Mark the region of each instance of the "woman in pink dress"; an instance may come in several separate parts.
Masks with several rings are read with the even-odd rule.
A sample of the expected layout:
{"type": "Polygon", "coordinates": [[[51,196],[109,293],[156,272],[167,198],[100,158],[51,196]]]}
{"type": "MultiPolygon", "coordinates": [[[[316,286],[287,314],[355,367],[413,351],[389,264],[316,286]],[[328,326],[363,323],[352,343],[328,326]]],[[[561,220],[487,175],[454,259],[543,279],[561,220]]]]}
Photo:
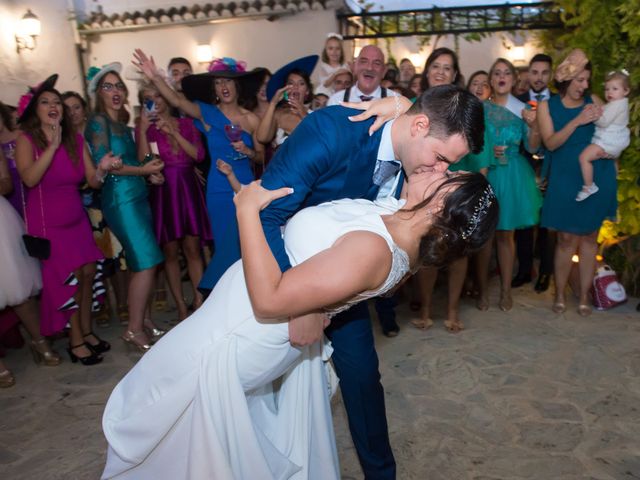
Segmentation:
{"type": "Polygon", "coordinates": [[[175,118],[170,115],[170,107],[153,84],[144,82],[140,87],[140,99],[143,107],[139,126],[136,130],[136,142],[138,146],[138,160],[143,161],[148,154],[157,154],[164,163],[164,183],[160,185],[153,185],[150,189],[149,199],[153,215],[156,236],[165,256],[165,270],[168,283],[178,311],[178,320],[184,320],[188,315],[187,306],[183,295],[179,262],[179,252],[181,247],[185,257],[193,290],[194,308],[198,308],[203,303],[203,297],[197,288],[203,273],[204,266],[201,250],[201,244],[212,240],[211,228],[207,213],[203,189],[196,175],[194,163],[203,161],[205,154],[199,132],[190,118],[175,118]]]}
{"type": "Polygon", "coordinates": [[[97,169],[93,165],[88,149],[81,135],[75,134],[65,117],[61,95],[54,87],[58,75],[53,75],[21,99],[19,123],[23,133],[17,138],[16,159],[18,172],[27,189],[25,203],[27,232],[31,235],[48,239],[50,243],[50,256],[42,260],[41,333],[51,335],[64,329],[68,322],[70,326],[68,353],[73,363],[79,360],[86,366],[102,362],[102,353],[110,349],[110,345],[96,336],[91,329],[92,280],[95,274],[95,264],[102,256],[94,241],[88,218],[85,213],[79,191],[79,185],[85,180],[95,189],[102,185],[101,180],[107,171],[120,165],[119,160],[110,155],[103,159],[97,169]]]}

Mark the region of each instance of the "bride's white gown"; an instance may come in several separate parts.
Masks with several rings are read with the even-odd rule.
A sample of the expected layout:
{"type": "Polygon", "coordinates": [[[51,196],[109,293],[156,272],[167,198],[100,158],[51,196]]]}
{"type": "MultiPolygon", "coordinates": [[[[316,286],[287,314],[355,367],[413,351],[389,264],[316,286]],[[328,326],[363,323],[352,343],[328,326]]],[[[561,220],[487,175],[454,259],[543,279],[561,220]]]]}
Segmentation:
{"type": "MultiPolygon", "coordinates": [[[[329,389],[323,358],[330,350],[328,343],[319,342],[306,348],[294,348],[289,343],[287,322],[260,324],[253,316],[240,260],[226,272],[202,307],[158,342],[115,387],[107,404],[103,418],[103,429],[109,445],[103,478],[194,480],[340,479],[340,475],[329,402],[329,389]]],[[[364,200],[341,200],[302,210],[287,223],[284,236],[288,255],[293,266],[331,246],[338,238],[351,231],[365,230],[379,234],[387,241],[393,256],[392,269],[385,284],[374,292],[367,292],[350,301],[348,305],[381,294],[397,283],[408,270],[408,256],[395,245],[379,215],[394,213],[402,204],[392,198],[375,203],[364,200]]]]}

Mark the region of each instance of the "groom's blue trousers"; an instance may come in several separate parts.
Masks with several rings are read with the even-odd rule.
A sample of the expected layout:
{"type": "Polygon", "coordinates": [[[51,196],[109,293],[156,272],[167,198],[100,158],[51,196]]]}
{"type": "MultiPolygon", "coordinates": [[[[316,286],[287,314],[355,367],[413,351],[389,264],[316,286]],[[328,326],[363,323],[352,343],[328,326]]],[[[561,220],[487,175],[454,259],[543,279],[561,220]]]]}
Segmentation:
{"type": "Polygon", "coordinates": [[[388,480],[395,479],[396,467],[389,440],[385,409],[383,388],[380,382],[378,359],[375,349],[372,326],[367,303],[363,302],[334,317],[325,332],[332,343],[334,350],[332,358],[338,377],[343,399],[347,413],[351,433],[366,480],[388,480]]]}

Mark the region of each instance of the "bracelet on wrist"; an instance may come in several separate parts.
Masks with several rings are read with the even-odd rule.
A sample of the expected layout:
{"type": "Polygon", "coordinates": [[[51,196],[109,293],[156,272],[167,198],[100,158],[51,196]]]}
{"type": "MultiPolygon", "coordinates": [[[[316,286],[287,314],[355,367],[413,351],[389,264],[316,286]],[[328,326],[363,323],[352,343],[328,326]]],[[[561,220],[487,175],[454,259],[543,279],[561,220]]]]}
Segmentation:
{"type": "Polygon", "coordinates": [[[103,171],[99,168],[97,169],[96,170],[95,175],[96,179],[101,183],[105,183],[104,182],[108,174],[108,172],[103,171]]]}

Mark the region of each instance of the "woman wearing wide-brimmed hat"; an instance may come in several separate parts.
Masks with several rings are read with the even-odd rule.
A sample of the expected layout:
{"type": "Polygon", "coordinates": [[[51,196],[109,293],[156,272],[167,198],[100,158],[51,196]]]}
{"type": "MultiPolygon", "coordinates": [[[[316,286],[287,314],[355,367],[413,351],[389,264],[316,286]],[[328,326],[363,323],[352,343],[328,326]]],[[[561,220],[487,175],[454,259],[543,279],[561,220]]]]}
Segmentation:
{"type": "Polygon", "coordinates": [[[153,159],[143,164],[138,161],[137,150],[131,129],[127,125],[129,114],[125,108],[128,91],[120,76],[121,64],[116,62],[99,68],[93,67],[88,71],[89,91],[94,97],[95,103],[94,113],[87,123],[85,136],[97,161],[111,152],[122,159],[122,169],[105,176],[101,199],[102,209],[108,226],[123,246],[130,275],[128,292],[128,316],[127,329],[121,339],[143,352],[150,348],[149,334],[153,337],[161,336],[164,332],[153,325],[150,319],[145,319],[145,313],[157,265],[163,262],[164,258],[156,240],[145,178],[149,177],[150,182],[162,183],[163,179],[161,172],[164,163],[158,159],[153,159]]]}
{"type": "Polygon", "coordinates": [[[306,104],[310,103],[313,91],[310,79],[310,75],[318,60],[318,55],[312,55],[292,61],[275,72],[267,84],[267,97],[271,103],[260,123],[257,133],[257,139],[265,144],[273,141],[275,149],[282,144],[309,112],[306,104]]]}
{"type": "MultiPolygon", "coordinates": [[[[99,339],[91,330],[92,281],[96,271],[95,262],[103,257],[93,238],[91,228],[83,207],[79,187],[85,180],[94,188],[101,188],[100,178],[113,168],[119,168],[121,162],[111,155],[106,156],[95,169],[88,148],[81,135],[74,131],[64,110],[61,95],[54,87],[58,75],[53,75],[21,98],[19,124],[23,133],[18,137],[16,147],[16,165],[22,181],[28,189],[24,198],[25,220],[28,234],[46,239],[50,247],[48,255],[42,248],[37,255],[41,260],[43,286],[41,298],[41,333],[51,335],[63,330],[68,322],[70,326],[68,353],[72,361],[92,365],[102,361],[101,353],[110,349],[109,344],[99,339]]],[[[49,362],[41,351],[43,361],[49,362]]]]}
{"type": "MultiPolygon", "coordinates": [[[[230,163],[237,178],[243,184],[249,184],[254,178],[251,166],[252,162],[263,163],[264,147],[253,138],[259,123],[257,116],[244,107],[246,101],[254,98],[264,76],[264,69],[256,69],[247,71],[244,63],[227,57],[215,60],[209,65],[208,72],[185,77],[182,81],[183,96],[171,89],[152,59],[139,49],[134,54],[134,63],[158,89],[163,97],[173,106],[178,108],[194,119],[196,127],[204,133],[212,160],[221,159],[230,163]],[[229,136],[229,129],[235,125],[241,139],[234,141],[229,136]]],[[[208,212],[212,229],[214,242],[220,242],[230,224],[235,226],[235,208],[233,204],[233,190],[225,174],[215,168],[210,168],[207,180],[206,199],[208,212]]]]}

